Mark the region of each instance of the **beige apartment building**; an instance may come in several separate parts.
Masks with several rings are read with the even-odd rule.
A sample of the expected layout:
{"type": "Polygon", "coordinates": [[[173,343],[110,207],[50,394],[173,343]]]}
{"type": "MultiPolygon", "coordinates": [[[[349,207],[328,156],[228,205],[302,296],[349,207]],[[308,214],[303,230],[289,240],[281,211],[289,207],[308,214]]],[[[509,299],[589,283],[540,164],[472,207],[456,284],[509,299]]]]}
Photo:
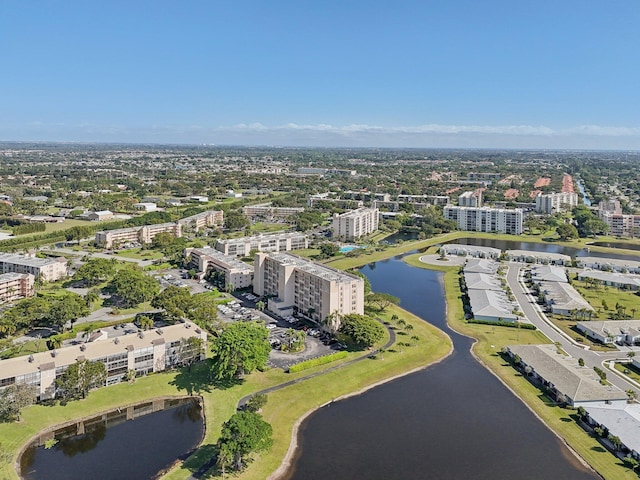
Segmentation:
{"type": "Polygon", "coordinates": [[[343,214],[334,214],[333,221],[333,237],[350,241],[356,240],[377,230],[379,222],[379,210],[376,208],[366,208],[366,207],[350,211],[343,214]]]}
{"type": "Polygon", "coordinates": [[[33,296],[34,292],[35,276],[28,273],[7,273],[3,274],[0,274],[0,302],[5,302],[33,296]]]}
{"type": "Polygon", "coordinates": [[[116,245],[120,245],[132,242],[138,242],[144,244],[152,243],[154,237],[161,233],[168,233],[176,237],[182,237],[182,229],[179,223],[170,222],[168,223],[158,224],[103,231],[97,232],[95,238],[95,243],[104,248],[112,248],[116,245]]]}
{"type": "Polygon", "coordinates": [[[308,248],[308,238],[306,234],[298,232],[292,232],[288,233],[280,233],[230,239],[219,239],[216,241],[215,248],[226,255],[235,256],[249,256],[251,251],[270,252],[277,252],[308,248]]]}
{"type": "Polygon", "coordinates": [[[255,272],[253,290],[257,295],[269,297],[267,308],[278,315],[287,315],[296,310],[321,323],[334,313],[340,314],[364,314],[364,280],[357,276],[315,263],[288,253],[258,253],[255,257],[254,266],[255,272]]]}
{"type": "Polygon", "coordinates": [[[208,227],[222,226],[224,222],[224,211],[210,210],[178,220],[178,222],[183,228],[187,228],[196,232],[197,232],[203,228],[208,227]]]}
{"type": "Polygon", "coordinates": [[[111,338],[104,331],[102,335],[96,335],[97,340],[61,348],[51,351],[16,357],[0,361],[0,388],[15,384],[25,383],[35,385],[40,400],[55,398],[55,379],[63,374],[68,366],[80,360],[99,361],[105,363],[107,371],[106,386],[121,382],[129,370],[134,370],[138,375],[159,372],[177,365],[179,358],[179,349],[181,340],[191,337],[200,337],[206,343],[207,334],[190,321],[140,333],[127,334],[111,338]]]}
{"type": "Polygon", "coordinates": [[[540,213],[552,214],[553,213],[567,211],[578,205],[578,194],[573,192],[561,192],[559,193],[553,193],[545,194],[539,193],[536,197],[535,201],[536,205],[536,211],[540,213]]]}
{"type": "Polygon", "coordinates": [[[225,286],[233,285],[237,289],[246,288],[252,285],[254,273],[254,266],[241,261],[234,257],[226,255],[217,250],[207,246],[202,248],[190,248],[185,250],[185,256],[191,256],[191,263],[196,268],[198,272],[206,273],[211,270],[222,272],[225,278],[224,282],[225,286]]]}
{"type": "Polygon", "coordinates": [[[50,258],[38,258],[32,255],[22,255],[6,253],[0,253],[0,273],[9,273],[30,274],[46,282],[58,280],[67,276],[67,261],[64,257],[50,258]]]}

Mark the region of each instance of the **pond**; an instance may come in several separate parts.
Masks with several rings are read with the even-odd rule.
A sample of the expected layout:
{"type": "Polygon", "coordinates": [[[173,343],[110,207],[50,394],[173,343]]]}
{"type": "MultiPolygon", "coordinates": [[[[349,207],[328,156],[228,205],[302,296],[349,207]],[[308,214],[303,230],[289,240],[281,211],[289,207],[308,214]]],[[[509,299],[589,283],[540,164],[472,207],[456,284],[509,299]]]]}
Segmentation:
{"type": "Polygon", "coordinates": [[[484,479],[491,480],[511,478],[537,480],[541,478],[594,479],[601,478],[583,466],[559,439],[538,420],[524,404],[493,375],[479,364],[469,352],[473,340],[451,331],[446,325],[445,306],[441,273],[410,267],[397,257],[372,264],[362,269],[371,282],[373,290],[392,294],[399,297],[404,308],[446,331],[453,339],[455,350],[446,360],[427,369],[389,382],[355,397],[332,403],[311,415],[301,426],[297,456],[286,478],[310,480],[321,479],[348,480],[357,479],[378,480],[401,479],[484,479]]]}
{"type": "Polygon", "coordinates": [[[640,251],[640,245],[632,243],[624,242],[595,242],[588,244],[590,245],[611,248],[623,249],[640,251]]]}
{"type": "Polygon", "coordinates": [[[413,232],[399,231],[386,237],[380,241],[381,243],[394,244],[404,241],[417,240],[419,235],[418,232],[413,232]]]}
{"type": "Polygon", "coordinates": [[[177,460],[187,455],[201,442],[204,435],[204,421],[199,400],[192,398],[177,399],[162,399],[112,411],[65,427],[39,437],[23,453],[20,460],[21,476],[26,480],[97,480],[128,479],[143,480],[155,478],[158,473],[168,468],[177,460]]]}
{"type": "Polygon", "coordinates": [[[530,242],[514,240],[499,240],[488,238],[471,238],[467,237],[443,243],[454,243],[497,248],[501,250],[526,250],[540,252],[562,254],[572,257],[583,257],[588,256],[602,258],[610,258],[623,260],[640,261],[640,256],[619,253],[599,252],[591,251],[585,248],[580,249],[572,247],[568,247],[551,243],[546,243],[530,242]]]}

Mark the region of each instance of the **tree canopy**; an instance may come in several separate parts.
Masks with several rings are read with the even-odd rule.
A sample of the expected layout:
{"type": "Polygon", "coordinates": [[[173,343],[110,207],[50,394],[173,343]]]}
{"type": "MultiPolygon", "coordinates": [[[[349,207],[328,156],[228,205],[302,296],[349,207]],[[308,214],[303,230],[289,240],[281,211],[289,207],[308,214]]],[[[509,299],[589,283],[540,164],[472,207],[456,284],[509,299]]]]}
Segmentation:
{"type": "Polygon", "coordinates": [[[221,434],[217,443],[218,456],[217,465],[224,470],[228,467],[232,467],[236,470],[241,470],[244,466],[246,457],[252,453],[268,450],[272,445],[272,428],[270,424],[262,419],[260,415],[256,413],[247,411],[243,411],[234,414],[228,421],[223,424],[221,434]]]}
{"type": "Polygon", "coordinates": [[[214,379],[221,381],[228,381],[241,376],[265,365],[271,349],[268,339],[268,331],[263,325],[252,322],[239,322],[229,324],[214,341],[212,346],[213,358],[212,374],[214,379]]]}
{"type": "Polygon", "coordinates": [[[113,293],[121,299],[125,306],[132,307],[136,306],[143,302],[152,300],[159,292],[159,284],[155,279],[146,275],[141,269],[137,268],[128,268],[120,270],[115,274],[109,285],[113,293]]]}
{"type": "Polygon", "coordinates": [[[109,279],[115,272],[115,262],[116,261],[102,258],[92,258],[82,265],[78,269],[74,275],[73,280],[82,282],[88,286],[92,286],[97,285],[109,279]]]}
{"type": "Polygon", "coordinates": [[[362,348],[367,348],[372,346],[384,337],[384,329],[380,323],[369,317],[357,314],[349,314],[342,317],[339,332],[344,336],[352,343],[362,348]]]}
{"type": "Polygon", "coordinates": [[[101,386],[105,383],[107,374],[105,363],[97,361],[79,360],[68,367],[61,376],[55,380],[56,389],[63,402],[71,400],[85,398],[90,390],[101,386]]]}
{"type": "Polygon", "coordinates": [[[160,308],[164,309],[168,316],[174,319],[178,319],[185,316],[188,310],[191,299],[191,295],[188,288],[184,288],[171,285],[161,292],[152,300],[151,305],[155,308],[160,308]]]}
{"type": "Polygon", "coordinates": [[[376,305],[380,311],[384,311],[388,307],[393,304],[396,305],[400,303],[400,299],[388,293],[375,292],[368,295],[365,300],[368,304],[372,303],[376,305]]]}
{"type": "Polygon", "coordinates": [[[37,395],[35,386],[27,384],[14,384],[0,390],[0,422],[9,422],[19,420],[20,416],[20,410],[24,407],[35,403],[37,395]]]}

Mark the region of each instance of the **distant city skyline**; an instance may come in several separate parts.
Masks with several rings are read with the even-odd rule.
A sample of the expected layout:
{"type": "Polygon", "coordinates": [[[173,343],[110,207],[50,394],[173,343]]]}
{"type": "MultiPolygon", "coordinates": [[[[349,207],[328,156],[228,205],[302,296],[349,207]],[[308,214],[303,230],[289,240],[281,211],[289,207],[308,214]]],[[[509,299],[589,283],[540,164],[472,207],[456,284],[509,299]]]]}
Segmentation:
{"type": "Polygon", "coordinates": [[[114,1],[99,5],[74,0],[31,2],[8,0],[0,4],[0,44],[3,48],[3,74],[0,79],[0,141],[29,141],[155,143],[328,147],[520,148],[640,150],[640,67],[635,60],[640,39],[640,1],[622,0],[613,4],[599,1],[527,2],[454,0],[450,2],[361,0],[313,2],[283,0],[275,3],[253,0],[226,2],[114,1]]]}

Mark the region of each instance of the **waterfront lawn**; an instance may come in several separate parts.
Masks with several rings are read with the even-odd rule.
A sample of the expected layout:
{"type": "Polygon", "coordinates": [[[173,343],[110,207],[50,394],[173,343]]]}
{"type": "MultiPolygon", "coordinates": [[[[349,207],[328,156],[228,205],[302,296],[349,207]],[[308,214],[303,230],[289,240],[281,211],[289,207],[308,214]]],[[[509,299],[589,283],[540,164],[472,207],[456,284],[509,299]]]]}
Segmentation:
{"type": "MultiPolygon", "coordinates": [[[[264,418],[273,425],[273,446],[270,452],[256,458],[243,473],[235,478],[243,480],[264,479],[279,466],[290,445],[292,430],[297,420],[307,413],[328,402],[368,388],[375,384],[426,366],[444,357],[451,349],[450,339],[441,331],[419,318],[397,307],[390,307],[380,316],[387,321],[394,314],[415,326],[410,335],[417,335],[420,339],[415,346],[403,348],[401,352],[391,347],[381,358],[364,360],[351,365],[290,386],[270,394],[267,405],[263,409],[264,418]]],[[[171,475],[171,479],[185,478],[171,475]]],[[[402,341],[400,336],[397,340],[402,341]]]]}
{"type": "Polygon", "coordinates": [[[495,374],[526,404],[535,412],[550,429],[557,433],[593,468],[606,479],[616,480],[623,479],[637,479],[637,475],[628,470],[615,456],[602,447],[598,441],[580,427],[575,421],[575,413],[570,409],[566,409],[549,402],[547,397],[511,366],[500,354],[502,347],[510,344],[551,343],[538,331],[520,330],[507,327],[493,327],[489,325],[468,324],[464,321],[461,304],[458,298],[460,294],[456,271],[445,272],[445,287],[448,309],[447,321],[452,328],[462,333],[479,339],[473,347],[473,353],[487,368],[495,374]]]}

